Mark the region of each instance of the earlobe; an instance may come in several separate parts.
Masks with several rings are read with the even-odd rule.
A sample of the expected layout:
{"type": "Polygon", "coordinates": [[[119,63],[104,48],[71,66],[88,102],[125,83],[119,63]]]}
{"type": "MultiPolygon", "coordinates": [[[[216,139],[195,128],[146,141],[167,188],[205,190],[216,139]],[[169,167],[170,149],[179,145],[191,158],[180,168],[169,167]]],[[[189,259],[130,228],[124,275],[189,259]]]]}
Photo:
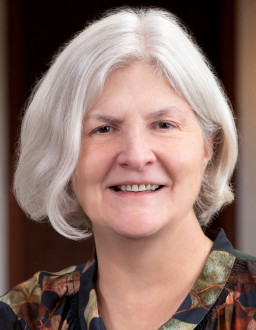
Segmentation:
{"type": "Polygon", "coordinates": [[[212,162],[213,157],[214,143],[215,135],[214,133],[214,137],[210,138],[209,140],[205,142],[205,147],[204,162],[204,166],[205,164],[204,169],[208,166],[208,164],[212,162]]]}
{"type": "Polygon", "coordinates": [[[214,137],[205,142],[204,145],[204,151],[203,166],[203,170],[207,169],[206,168],[211,162],[213,158],[214,142],[214,137]]]}

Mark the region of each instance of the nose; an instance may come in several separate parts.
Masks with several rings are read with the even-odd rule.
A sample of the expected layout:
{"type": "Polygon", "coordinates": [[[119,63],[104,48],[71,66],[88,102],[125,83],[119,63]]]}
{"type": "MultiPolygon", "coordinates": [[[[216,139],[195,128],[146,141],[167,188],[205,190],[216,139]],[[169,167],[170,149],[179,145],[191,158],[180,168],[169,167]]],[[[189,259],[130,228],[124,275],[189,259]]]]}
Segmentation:
{"type": "Polygon", "coordinates": [[[137,171],[142,171],[146,166],[153,165],[156,161],[156,156],[152,149],[152,145],[147,137],[142,134],[134,134],[128,136],[123,139],[122,148],[117,158],[117,162],[119,166],[129,169],[137,171]]]}

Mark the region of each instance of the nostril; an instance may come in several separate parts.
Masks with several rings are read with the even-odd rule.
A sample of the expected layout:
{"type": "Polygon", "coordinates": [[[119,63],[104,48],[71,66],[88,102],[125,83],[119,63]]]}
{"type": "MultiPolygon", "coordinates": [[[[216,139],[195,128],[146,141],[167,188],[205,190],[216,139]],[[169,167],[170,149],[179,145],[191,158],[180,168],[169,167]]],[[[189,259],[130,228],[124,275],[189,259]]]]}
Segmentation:
{"type": "Polygon", "coordinates": [[[120,166],[124,168],[128,167],[129,165],[126,163],[120,163],[120,166]]]}
{"type": "Polygon", "coordinates": [[[133,137],[131,142],[130,140],[124,145],[117,158],[117,164],[123,168],[127,168],[138,171],[142,171],[143,170],[145,166],[153,165],[156,161],[156,156],[154,152],[145,143],[143,144],[139,138],[139,142],[136,144],[133,137]]]}

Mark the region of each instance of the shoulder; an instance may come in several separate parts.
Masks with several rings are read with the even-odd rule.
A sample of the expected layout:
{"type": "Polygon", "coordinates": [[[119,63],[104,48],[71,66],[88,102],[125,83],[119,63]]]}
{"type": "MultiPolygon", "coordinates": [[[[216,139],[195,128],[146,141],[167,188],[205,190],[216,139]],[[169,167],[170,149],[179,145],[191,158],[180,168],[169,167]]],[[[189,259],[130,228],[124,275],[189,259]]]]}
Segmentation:
{"type": "Polygon", "coordinates": [[[1,304],[1,308],[2,312],[8,310],[10,315],[12,310],[14,314],[18,316],[18,317],[22,315],[22,310],[28,303],[32,306],[40,304],[42,291],[38,280],[41,273],[37,272],[33,277],[28,280],[21,283],[12,289],[8,291],[5,295],[0,298],[1,304]]]}
{"type": "Polygon", "coordinates": [[[255,297],[255,302],[256,300],[256,258],[237,250],[234,250],[234,251],[236,257],[234,265],[230,275],[229,281],[237,288],[239,287],[241,291],[241,292],[245,293],[249,290],[253,290],[254,291],[250,293],[253,293],[255,297]]]}
{"type": "Polygon", "coordinates": [[[213,309],[213,318],[222,324],[235,325],[242,329],[256,329],[256,258],[248,255],[234,249],[235,261],[230,274],[218,300],[213,309]]]}
{"type": "Polygon", "coordinates": [[[236,301],[242,306],[253,307],[255,311],[255,318],[256,316],[256,258],[236,250],[235,251],[236,255],[236,259],[232,270],[230,275],[229,282],[233,289],[233,294],[236,301]]]}
{"type": "Polygon", "coordinates": [[[246,260],[256,262],[256,257],[250,255],[235,249],[234,252],[234,253],[238,259],[246,260]]]}
{"type": "Polygon", "coordinates": [[[38,315],[42,312],[46,305],[51,306],[56,306],[57,302],[60,301],[63,296],[76,294],[79,290],[80,284],[80,275],[83,269],[82,265],[80,266],[71,266],[59,272],[51,273],[43,271],[37,273],[28,280],[21,283],[6,293],[4,296],[0,297],[0,328],[5,329],[7,323],[14,325],[17,320],[29,320],[28,324],[33,322],[38,319],[38,315]]]}

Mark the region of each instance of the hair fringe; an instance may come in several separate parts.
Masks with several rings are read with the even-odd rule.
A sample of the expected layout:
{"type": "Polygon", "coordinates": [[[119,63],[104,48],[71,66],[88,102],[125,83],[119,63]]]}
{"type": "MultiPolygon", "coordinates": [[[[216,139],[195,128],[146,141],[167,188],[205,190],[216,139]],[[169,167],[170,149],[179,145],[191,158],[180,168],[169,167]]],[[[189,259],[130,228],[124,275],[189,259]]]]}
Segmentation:
{"type": "Polygon", "coordinates": [[[55,56],[48,71],[36,84],[26,109],[21,129],[21,136],[17,153],[18,159],[14,179],[14,192],[21,207],[32,218],[39,221],[46,216],[55,229],[62,235],[72,239],[82,239],[91,235],[91,223],[77,201],[75,195],[71,193],[70,181],[78,160],[80,147],[82,124],[86,110],[92,106],[100,92],[109,73],[119,66],[128,65],[135,61],[148,62],[167,78],[172,86],[191,106],[198,118],[202,128],[206,146],[213,143],[213,157],[207,167],[200,192],[194,206],[195,212],[202,226],[206,226],[217,211],[232,201],[234,195],[229,183],[237,160],[237,134],[231,108],[222,87],[211,66],[202,53],[188,29],[184,27],[176,16],[164,10],[155,8],[136,8],[122,7],[107,12],[99,19],[89,24],[71,40],[63,46],[55,56]]]}

